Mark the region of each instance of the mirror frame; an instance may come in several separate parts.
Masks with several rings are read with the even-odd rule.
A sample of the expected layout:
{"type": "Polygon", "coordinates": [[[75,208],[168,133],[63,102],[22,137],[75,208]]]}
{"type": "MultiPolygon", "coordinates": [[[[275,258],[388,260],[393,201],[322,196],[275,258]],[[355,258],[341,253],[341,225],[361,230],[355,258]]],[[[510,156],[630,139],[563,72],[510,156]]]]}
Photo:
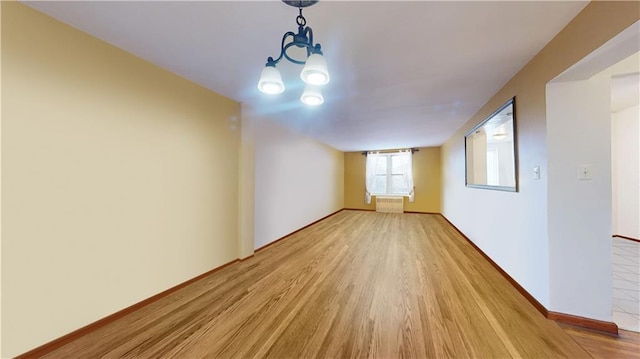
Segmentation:
{"type": "Polygon", "coordinates": [[[490,115],[467,132],[464,137],[465,169],[465,186],[471,188],[495,190],[513,192],[519,192],[519,177],[518,175],[519,171],[517,131],[516,110],[516,104],[515,97],[513,97],[502,105],[490,115]],[[515,186],[503,186],[483,184],[478,184],[468,183],[468,170],[469,172],[467,156],[467,138],[477,130],[483,126],[503,110],[511,105],[513,109],[512,113],[513,147],[514,172],[515,186]]]}

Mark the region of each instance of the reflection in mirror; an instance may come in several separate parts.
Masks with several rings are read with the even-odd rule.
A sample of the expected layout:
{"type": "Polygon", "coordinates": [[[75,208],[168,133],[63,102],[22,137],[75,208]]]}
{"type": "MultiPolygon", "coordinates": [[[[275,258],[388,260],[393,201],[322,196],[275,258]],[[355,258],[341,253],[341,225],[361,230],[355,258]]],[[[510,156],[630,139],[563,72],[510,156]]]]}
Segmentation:
{"type": "Polygon", "coordinates": [[[517,191],[517,184],[515,120],[515,99],[514,97],[486,119],[466,134],[465,139],[466,163],[466,185],[470,187],[512,191],[517,191]]]}

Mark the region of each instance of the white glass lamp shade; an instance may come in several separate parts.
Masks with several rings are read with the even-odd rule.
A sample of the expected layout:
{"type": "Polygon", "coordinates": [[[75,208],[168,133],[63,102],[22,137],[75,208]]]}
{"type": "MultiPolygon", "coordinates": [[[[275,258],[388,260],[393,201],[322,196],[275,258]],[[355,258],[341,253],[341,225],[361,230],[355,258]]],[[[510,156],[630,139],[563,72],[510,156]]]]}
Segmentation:
{"type": "Polygon", "coordinates": [[[258,85],[258,89],[262,92],[268,94],[279,94],[283,92],[285,88],[282,78],[279,71],[273,66],[266,66],[262,71],[258,85]]]}
{"type": "Polygon", "coordinates": [[[304,90],[301,96],[300,100],[305,104],[312,106],[317,106],[323,103],[324,99],[319,89],[314,86],[307,85],[304,90]]]}
{"type": "Polygon", "coordinates": [[[320,86],[325,85],[330,81],[329,73],[327,67],[327,62],[321,54],[315,53],[307,58],[305,65],[300,75],[301,79],[306,83],[312,85],[320,86]]]}

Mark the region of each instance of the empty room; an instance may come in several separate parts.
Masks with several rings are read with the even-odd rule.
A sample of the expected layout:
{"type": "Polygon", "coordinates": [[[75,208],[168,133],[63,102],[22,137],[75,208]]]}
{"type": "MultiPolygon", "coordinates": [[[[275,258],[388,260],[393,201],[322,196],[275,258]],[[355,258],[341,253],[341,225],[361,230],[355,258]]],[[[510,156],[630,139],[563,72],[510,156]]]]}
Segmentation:
{"type": "Polygon", "coordinates": [[[0,1],[0,99],[0,358],[640,358],[640,1],[400,1],[265,0],[261,1],[0,1]]]}

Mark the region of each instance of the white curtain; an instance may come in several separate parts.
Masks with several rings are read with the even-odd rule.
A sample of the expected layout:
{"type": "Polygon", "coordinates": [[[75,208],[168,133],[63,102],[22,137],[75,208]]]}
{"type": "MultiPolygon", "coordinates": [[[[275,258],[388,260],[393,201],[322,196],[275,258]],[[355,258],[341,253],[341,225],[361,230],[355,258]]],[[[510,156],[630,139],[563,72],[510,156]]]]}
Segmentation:
{"type": "Polygon", "coordinates": [[[367,153],[366,160],[366,177],[365,179],[366,183],[365,196],[365,203],[370,205],[371,201],[371,192],[373,188],[374,181],[376,172],[377,158],[375,154],[371,153],[367,153]]]}
{"type": "Polygon", "coordinates": [[[403,159],[402,163],[404,163],[403,176],[409,192],[409,202],[413,203],[415,199],[414,192],[414,185],[412,167],[412,153],[409,149],[408,151],[400,151],[400,155],[403,159]]]}

